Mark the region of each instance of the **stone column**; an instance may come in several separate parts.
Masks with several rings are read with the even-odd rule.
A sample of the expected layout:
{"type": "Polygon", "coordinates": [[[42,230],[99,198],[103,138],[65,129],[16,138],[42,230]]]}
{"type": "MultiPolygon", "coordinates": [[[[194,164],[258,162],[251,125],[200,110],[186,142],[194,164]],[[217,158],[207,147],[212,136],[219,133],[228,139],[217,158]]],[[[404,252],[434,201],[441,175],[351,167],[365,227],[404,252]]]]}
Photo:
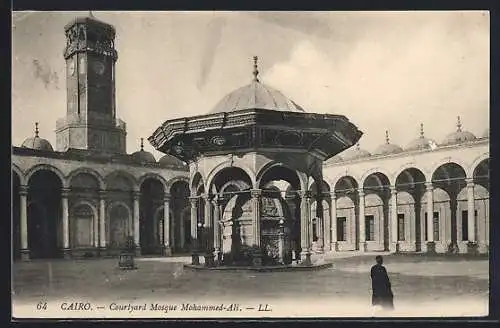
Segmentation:
{"type": "Polygon", "coordinates": [[[61,195],[62,199],[62,223],[63,245],[63,254],[65,258],[70,258],[71,256],[70,252],[69,233],[69,216],[68,201],[68,197],[69,189],[63,188],[62,191],[61,195]]]}
{"type": "Polygon", "coordinates": [[[260,224],[261,200],[262,190],[258,189],[253,189],[255,190],[251,190],[252,204],[252,216],[253,220],[252,224],[254,241],[253,245],[260,247],[261,243],[261,229],[260,224]]]}
{"type": "Polygon", "coordinates": [[[469,240],[467,251],[468,249],[468,253],[476,253],[477,251],[476,235],[475,232],[476,231],[475,224],[476,224],[475,219],[475,209],[474,188],[474,184],[473,179],[466,179],[467,185],[467,197],[468,219],[468,242],[469,240]]]}
{"type": "Polygon", "coordinates": [[[184,249],[185,247],[185,219],[183,214],[181,211],[180,215],[179,228],[180,233],[179,237],[180,237],[179,243],[181,248],[184,249]]]}
{"type": "Polygon", "coordinates": [[[435,251],[435,245],[433,237],[434,237],[433,232],[433,215],[434,211],[433,192],[433,187],[432,182],[426,182],[425,185],[426,185],[427,201],[426,207],[427,217],[427,252],[430,253],[434,253],[435,251]]]}
{"type": "Polygon", "coordinates": [[[199,265],[198,244],[197,228],[198,210],[198,197],[194,196],[193,196],[188,199],[190,199],[191,207],[191,242],[192,264],[194,265],[199,265]]]}
{"type": "Polygon", "coordinates": [[[325,214],[325,210],[324,206],[322,209],[323,211],[324,229],[324,245],[326,250],[331,250],[331,216],[332,218],[331,211],[332,213],[331,206],[331,197],[332,196],[328,195],[323,197],[323,198],[328,204],[328,211],[326,215],[325,214]]]}
{"type": "Polygon", "coordinates": [[[136,255],[141,255],[140,244],[140,207],[139,200],[141,195],[139,191],[134,191],[133,196],[133,215],[134,225],[133,223],[134,229],[134,243],[136,248],[136,252],[135,250],[136,255]]]}
{"type": "Polygon", "coordinates": [[[391,196],[391,204],[390,209],[391,213],[390,218],[390,251],[393,252],[397,252],[399,251],[398,244],[398,225],[397,212],[398,214],[397,207],[397,190],[395,186],[391,186],[390,188],[391,196]]]}
{"type": "Polygon", "coordinates": [[[363,189],[359,189],[358,191],[359,203],[359,235],[359,250],[362,252],[366,251],[365,220],[365,194],[363,189]]]}
{"type": "Polygon", "coordinates": [[[324,220],[325,222],[324,212],[322,204],[322,197],[318,197],[317,202],[317,209],[316,207],[317,212],[316,217],[317,215],[318,221],[316,227],[317,227],[317,231],[318,241],[317,239],[318,247],[319,251],[322,252],[324,251],[324,239],[325,241],[324,234],[324,220]],[[318,211],[320,211],[320,215],[318,215],[318,211]]]}
{"type": "Polygon", "coordinates": [[[311,245],[310,224],[311,224],[310,213],[310,198],[311,196],[309,191],[300,191],[301,201],[301,249],[301,264],[306,265],[311,265],[311,253],[310,249],[311,245]]]}
{"type": "Polygon", "coordinates": [[[214,257],[217,263],[219,263],[221,258],[221,244],[220,235],[221,213],[220,206],[219,204],[222,200],[217,197],[216,197],[212,200],[213,204],[214,212],[213,218],[214,220],[213,229],[213,237],[214,257]]]}
{"type": "Polygon", "coordinates": [[[28,235],[27,212],[27,202],[28,186],[22,185],[19,192],[20,196],[20,237],[21,247],[20,252],[21,256],[21,260],[26,261],[30,259],[30,252],[28,244],[28,235]]]}
{"type": "Polygon", "coordinates": [[[163,233],[164,237],[163,239],[164,245],[164,256],[171,256],[172,252],[170,240],[170,228],[171,230],[170,223],[170,196],[169,194],[165,194],[164,199],[164,210],[163,229],[164,229],[163,233]]]}
{"type": "Polygon", "coordinates": [[[214,233],[213,228],[214,224],[213,223],[213,216],[212,195],[204,195],[205,207],[204,214],[205,214],[203,226],[203,244],[204,242],[203,248],[205,255],[205,266],[212,267],[214,263],[213,244],[213,237],[214,233]]]}
{"type": "Polygon", "coordinates": [[[106,191],[102,190],[100,190],[99,195],[100,199],[99,214],[99,247],[101,252],[103,252],[106,248],[106,211],[105,213],[106,205],[106,191]]]}
{"type": "Polygon", "coordinates": [[[337,243],[337,228],[338,230],[337,223],[337,216],[336,199],[336,195],[334,192],[331,197],[331,250],[339,251],[338,250],[337,243]]]}

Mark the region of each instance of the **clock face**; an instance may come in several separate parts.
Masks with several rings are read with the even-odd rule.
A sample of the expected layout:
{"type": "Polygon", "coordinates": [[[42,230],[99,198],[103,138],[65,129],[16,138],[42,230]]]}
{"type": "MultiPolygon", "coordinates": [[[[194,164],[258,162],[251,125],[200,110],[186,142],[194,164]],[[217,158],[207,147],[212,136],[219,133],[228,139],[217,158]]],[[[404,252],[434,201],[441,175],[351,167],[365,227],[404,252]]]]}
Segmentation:
{"type": "Polygon", "coordinates": [[[70,60],[68,64],[68,67],[69,73],[72,77],[73,76],[75,72],[75,64],[74,60],[70,60]]]}
{"type": "Polygon", "coordinates": [[[99,75],[102,75],[104,73],[105,69],[105,64],[100,61],[98,61],[94,63],[93,66],[94,71],[99,75]]]}

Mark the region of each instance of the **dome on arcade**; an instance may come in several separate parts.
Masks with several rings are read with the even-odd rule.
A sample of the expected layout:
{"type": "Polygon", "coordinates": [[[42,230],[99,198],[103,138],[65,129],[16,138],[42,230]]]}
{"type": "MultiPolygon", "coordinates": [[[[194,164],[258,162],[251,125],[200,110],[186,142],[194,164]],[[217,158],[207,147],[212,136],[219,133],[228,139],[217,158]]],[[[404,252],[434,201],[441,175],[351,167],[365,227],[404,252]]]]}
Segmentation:
{"type": "Polygon", "coordinates": [[[443,140],[442,145],[449,145],[458,144],[466,142],[475,140],[476,139],[475,135],[468,131],[463,131],[462,128],[460,120],[460,116],[458,116],[457,119],[457,131],[454,132],[446,136],[447,137],[443,140]]]}
{"type": "Polygon", "coordinates": [[[424,135],[423,124],[421,124],[420,129],[420,137],[412,141],[406,146],[405,150],[409,151],[420,150],[431,149],[431,150],[436,148],[437,146],[436,142],[433,140],[425,137],[424,135]]]}
{"type": "Polygon", "coordinates": [[[236,90],[228,94],[220,100],[210,112],[210,114],[225,112],[230,112],[248,109],[262,109],[289,112],[304,112],[304,109],[288,98],[279,91],[260,82],[258,78],[257,57],[254,57],[254,69],[253,73],[254,77],[251,83],[236,90]]]}
{"type": "Polygon", "coordinates": [[[169,166],[184,166],[187,164],[182,161],[171,155],[167,154],[160,158],[158,162],[162,165],[169,166]]]}
{"type": "Polygon", "coordinates": [[[38,150],[50,151],[54,151],[52,146],[48,140],[39,137],[38,121],[35,124],[35,136],[33,137],[28,138],[22,143],[21,147],[26,148],[28,148],[38,150]]]}
{"type": "Polygon", "coordinates": [[[403,151],[403,149],[399,146],[395,144],[391,144],[389,138],[388,131],[386,131],[386,143],[383,144],[376,148],[376,149],[373,154],[376,155],[385,155],[398,153],[403,151]]]}
{"type": "Polygon", "coordinates": [[[140,150],[133,153],[132,156],[136,162],[141,163],[154,163],[157,161],[156,160],[152,153],[145,151],[144,150],[143,138],[141,138],[141,148],[140,150]]]}
{"type": "Polygon", "coordinates": [[[342,157],[345,161],[358,159],[368,157],[372,155],[367,151],[363,149],[360,148],[359,141],[356,145],[356,148],[346,151],[348,152],[343,153],[342,157]]]}

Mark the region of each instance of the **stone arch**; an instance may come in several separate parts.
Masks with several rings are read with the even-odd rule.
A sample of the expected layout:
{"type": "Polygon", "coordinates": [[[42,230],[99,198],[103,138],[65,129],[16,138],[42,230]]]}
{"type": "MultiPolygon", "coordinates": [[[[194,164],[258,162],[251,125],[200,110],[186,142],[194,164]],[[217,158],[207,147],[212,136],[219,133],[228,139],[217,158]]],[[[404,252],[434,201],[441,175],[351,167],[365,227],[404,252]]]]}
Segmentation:
{"type": "Polygon", "coordinates": [[[364,186],[367,178],[373,174],[378,173],[384,174],[386,178],[387,178],[390,185],[393,185],[393,181],[395,180],[391,180],[391,178],[393,175],[391,174],[386,170],[382,168],[378,167],[379,168],[373,168],[366,171],[362,174],[361,178],[361,182],[360,186],[364,186]]]}
{"type": "MultiPolygon", "coordinates": [[[[189,182],[189,189],[192,191],[194,191],[199,187],[200,183],[204,185],[204,182],[205,180],[203,176],[200,172],[197,171],[191,178],[189,182]]],[[[193,195],[196,192],[192,192],[193,195]]]]}
{"type": "Polygon", "coordinates": [[[343,179],[347,178],[351,179],[354,184],[353,188],[357,189],[360,185],[359,181],[360,181],[359,177],[356,176],[351,174],[342,173],[338,175],[332,180],[332,186],[331,190],[336,190],[338,185],[343,179]]]}
{"type": "Polygon", "coordinates": [[[81,206],[86,206],[90,209],[92,213],[92,217],[93,221],[91,223],[90,234],[90,242],[88,246],[96,245],[95,241],[98,237],[95,228],[95,221],[98,217],[98,212],[97,208],[93,202],[86,200],[79,200],[71,206],[69,213],[70,213],[70,236],[69,234],[70,240],[70,245],[75,246],[75,228],[76,230],[74,219],[77,217],[74,215],[76,210],[81,206]]]}
{"type": "Polygon", "coordinates": [[[177,176],[170,179],[166,182],[166,187],[165,191],[170,193],[171,187],[172,187],[174,183],[181,181],[186,183],[188,185],[188,189],[190,185],[190,181],[188,177],[182,176],[177,176]]]}
{"type": "Polygon", "coordinates": [[[483,161],[490,158],[490,156],[489,152],[487,152],[475,158],[471,165],[470,165],[466,170],[467,177],[472,178],[473,178],[474,172],[476,169],[481,163],[483,161]]]}
{"type": "Polygon", "coordinates": [[[105,180],[106,188],[108,188],[110,184],[110,180],[111,181],[118,176],[120,176],[126,179],[130,184],[132,191],[139,191],[139,187],[137,181],[137,179],[131,174],[125,171],[121,170],[114,170],[105,176],[105,180]]]}
{"type": "Polygon", "coordinates": [[[402,173],[409,169],[414,169],[420,171],[423,175],[425,179],[425,181],[430,181],[430,180],[432,176],[432,171],[430,174],[426,169],[418,167],[415,162],[408,162],[399,167],[395,172],[390,178],[390,181],[395,185],[397,181],[397,179],[401,174],[402,173]]]}
{"type": "Polygon", "coordinates": [[[68,181],[66,180],[64,175],[61,170],[54,166],[47,164],[39,164],[32,167],[26,172],[25,179],[25,180],[28,184],[31,178],[36,172],[44,170],[50,171],[57,175],[61,182],[63,188],[67,188],[68,186],[68,181]]]}
{"type": "Polygon", "coordinates": [[[168,189],[167,188],[168,184],[166,180],[160,175],[156,173],[152,173],[151,172],[141,175],[137,181],[138,188],[140,189],[145,180],[149,179],[153,179],[159,181],[162,185],[165,193],[168,189]]]}
{"type": "Polygon", "coordinates": [[[233,162],[230,160],[223,162],[214,167],[207,176],[206,183],[206,190],[208,190],[213,183],[214,178],[218,175],[218,173],[227,168],[232,168],[232,167],[241,169],[242,170],[248,175],[252,184],[251,188],[255,188],[256,184],[256,176],[252,169],[250,167],[243,163],[238,163],[237,165],[233,165],[233,162]]]}
{"type": "Polygon", "coordinates": [[[303,174],[300,172],[291,168],[283,163],[276,161],[271,161],[266,164],[258,171],[256,175],[255,186],[259,187],[261,185],[263,176],[272,169],[276,167],[281,167],[290,171],[294,173],[297,177],[299,184],[301,190],[307,190],[308,185],[307,183],[307,179],[305,179],[303,174]]]}
{"type": "Polygon", "coordinates": [[[20,182],[20,185],[26,185],[27,183],[27,179],[25,179],[25,175],[23,171],[17,165],[12,163],[12,171],[16,173],[19,178],[20,182]]]}
{"type": "Polygon", "coordinates": [[[465,174],[465,178],[469,178],[467,170],[469,166],[470,165],[467,165],[465,161],[459,159],[454,157],[445,157],[434,163],[431,167],[430,173],[429,177],[432,179],[437,169],[444,165],[453,163],[458,165],[459,166],[464,170],[465,174]]]}
{"type": "Polygon", "coordinates": [[[70,172],[66,177],[67,182],[68,186],[71,185],[71,182],[73,178],[82,173],[87,174],[93,176],[98,182],[100,190],[104,190],[105,186],[105,182],[102,176],[96,171],[94,169],[82,167],[83,168],[78,168],[70,172]]]}

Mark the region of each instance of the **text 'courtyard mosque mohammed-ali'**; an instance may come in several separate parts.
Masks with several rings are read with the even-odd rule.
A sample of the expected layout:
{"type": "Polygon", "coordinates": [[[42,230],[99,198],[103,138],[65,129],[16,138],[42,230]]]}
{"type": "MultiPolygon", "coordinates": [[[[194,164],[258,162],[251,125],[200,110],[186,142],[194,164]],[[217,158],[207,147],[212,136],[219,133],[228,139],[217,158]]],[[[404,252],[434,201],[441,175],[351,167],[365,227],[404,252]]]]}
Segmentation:
{"type": "MultiPolygon", "coordinates": [[[[77,18],[65,26],[66,44],[64,50],[67,72],[67,115],[56,122],[56,150],[45,138],[36,123],[33,136],[26,139],[20,147],[13,146],[12,165],[13,251],[16,259],[117,255],[129,236],[134,239],[138,254],[165,256],[189,253],[200,247],[195,241],[211,217],[212,235],[210,249],[222,254],[231,236],[232,222],[245,222],[246,212],[250,221],[260,217],[277,218],[282,222],[301,222],[293,248],[300,252],[359,251],[488,253],[489,242],[489,130],[479,135],[466,131],[457,117],[456,129],[440,142],[426,135],[422,123],[413,141],[404,148],[392,143],[386,130],[386,141],[371,153],[360,148],[361,132],[340,116],[311,114],[276,90],[259,81],[257,67],[251,83],[227,95],[208,114],[190,118],[191,128],[202,130],[219,119],[224,122],[237,122],[249,111],[288,115],[290,123],[297,114],[314,121],[345,120],[345,138],[315,139],[302,127],[300,132],[248,134],[271,151],[280,145],[288,149],[310,139],[311,147],[306,161],[296,164],[320,173],[312,178],[276,157],[271,162],[255,155],[251,166],[244,158],[251,151],[242,147],[247,141],[244,134],[230,129],[209,141],[219,147],[229,139],[236,150],[232,155],[214,153],[202,165],[172,151],[156,161],[152,154],[142,150],[142,139],[136,152],[126,153],[126,124],[118,118],[115,103],[115,67],[118,57],[114,44],[115,28],[91,16],[77,18]],[[235,195],[244,191],[252,201],[240,203],[235,195]],[[330,147],[337,149],[338,155],[327,157],[330,147]],[[300,196],[297,203],[293,190],[300,196]],[[265,194],[274,190],[273,197],[265,194]]],[[[246,233],[243,223],[240,234],[254,239],[266,225],[250,224],[246,233]]],[[[162,145],[156,132],[149,139],[155,147],[162,145]]],[[[302,156],[298,149],[291,158],[297,162],[302,156]]]]}

